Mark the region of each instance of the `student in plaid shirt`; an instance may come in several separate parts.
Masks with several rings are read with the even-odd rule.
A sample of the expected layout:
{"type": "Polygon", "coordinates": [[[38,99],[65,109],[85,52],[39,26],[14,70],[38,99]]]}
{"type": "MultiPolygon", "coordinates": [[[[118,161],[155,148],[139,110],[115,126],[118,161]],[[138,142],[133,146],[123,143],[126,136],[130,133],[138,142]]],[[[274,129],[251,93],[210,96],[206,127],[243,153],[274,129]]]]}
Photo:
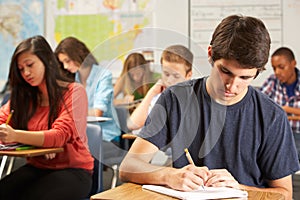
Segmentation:
{"type": "MultiPolygon", "coordinates": [[[[300,117],[300,76],[299,69],[296,68],[296,60],[294,54],[292,50],[286,47],[280,47],[272,54],[271,58],[271,62],[274,72],[270,77],[266,80],[260,90],[267,95],[283,108],[286,112],[288,116],[299,115],[300,117]]],[[[294,134],[299,160],[300,158],[300,120],[294,120],[290,119],[290,123],[294,134]]]]}

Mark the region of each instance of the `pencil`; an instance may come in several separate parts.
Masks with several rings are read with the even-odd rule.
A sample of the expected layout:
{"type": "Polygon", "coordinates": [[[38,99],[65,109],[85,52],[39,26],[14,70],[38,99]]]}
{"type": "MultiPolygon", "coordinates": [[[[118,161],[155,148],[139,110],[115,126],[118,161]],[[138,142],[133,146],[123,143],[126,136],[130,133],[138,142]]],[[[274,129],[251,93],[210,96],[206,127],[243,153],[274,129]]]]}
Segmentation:
{"type": "Polygon", "coordinates": [[[190,164],[195,165],[189,152],[187,148],[184,149],[184,150],[186,154],[186,156],[190,164]]]}
{"type": "Polygon", "coordinates": [[[6,121],[6,125],[8,125],[14,112],[14,110],[11,110],[10,115],[9,113],[8,117],[6,121]]]}
{"type": "MultiPolygon", "coordinates": [[[[188,160],[190,164],[195,165],[191,156],[187,148],[184,149],[184,150],[186,154],[187,160],[188,160]]],[[[204,185],[201,185],[202,189],[205,190],[204,185]]]]}
{"type": "Polygon", "coordinates": [[[27,150],[36,148],[33,146],[23,146],[22,147],[18,147],[17,146],[16,151],[22,150],[27,150]]]}

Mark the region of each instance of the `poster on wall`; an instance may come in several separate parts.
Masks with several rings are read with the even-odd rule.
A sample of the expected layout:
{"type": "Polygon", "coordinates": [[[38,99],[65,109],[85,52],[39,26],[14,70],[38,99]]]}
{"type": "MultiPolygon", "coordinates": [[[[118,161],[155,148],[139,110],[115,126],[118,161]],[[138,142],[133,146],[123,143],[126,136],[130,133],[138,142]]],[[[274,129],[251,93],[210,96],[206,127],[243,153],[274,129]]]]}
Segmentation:
{"type": "Polygon", "coordinates": [[[43,35],[44,31],[44,0],[0,0],[0,42],[1,46],[0,51],[0,91],[2,91],[8,78],[9,69],[10,61],[12,55],[15,48],[22,40],[35,35],[43,35]]]}
{"type": "Polygon", "coordinates": [[[75,37],[84,42],[98,60],[102,66],[109,68],[113,72],[113,77],[117,77],[120,72],[120,66],[123,62],[124,56],[128,54],[131,50],[136,51],[141,51],[141,49],[136,45],[140,38],[146,36],[144,35],[150,33],[142,29],[153,25],[153,12],[155,0],[77,0],[51,0],[51,10],[53,18],[53,26],[48,31],[53,32],[54,47],[63,39],[69,36],[75,37]]]}

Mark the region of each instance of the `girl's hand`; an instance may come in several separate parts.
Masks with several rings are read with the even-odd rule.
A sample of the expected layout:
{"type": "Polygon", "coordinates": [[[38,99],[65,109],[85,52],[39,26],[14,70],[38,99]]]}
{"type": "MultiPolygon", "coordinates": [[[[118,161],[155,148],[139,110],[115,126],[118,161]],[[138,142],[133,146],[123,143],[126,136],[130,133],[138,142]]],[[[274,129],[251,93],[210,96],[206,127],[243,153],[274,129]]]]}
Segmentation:
{"type": "Polygon", "coordinates": [[[16,131],[10,126],[5,124],[1,124],[3,125],[0,125],[0,140],[5,143],[17,142],[16,139],[16,131]]]}
{"type": "Polygon", "coordinates": [[[56,157],[56,153],[48,153],[50,154],[45,154],[45,159],[50,160],[55,158],[56,157]]]}
{"type": "Polygon", "coordinates": [[[134,101],[134,96],[132,95],[127,94],[124,98],[125,103],[130,103],[134,101]]]}

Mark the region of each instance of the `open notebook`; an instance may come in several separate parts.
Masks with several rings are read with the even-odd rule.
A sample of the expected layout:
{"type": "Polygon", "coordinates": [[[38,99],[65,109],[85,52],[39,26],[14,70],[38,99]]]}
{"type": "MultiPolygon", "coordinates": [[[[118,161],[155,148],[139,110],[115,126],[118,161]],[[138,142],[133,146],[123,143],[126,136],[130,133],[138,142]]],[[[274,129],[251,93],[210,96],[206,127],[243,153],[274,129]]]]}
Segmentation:
{"type": "Polygon", "coordinates": [[[238,198],[247,199],[248,193],[245,191],[240,190],[226,187],[204,187],[204,189],[201,188],[201,189],[189,192],[185,192],[172,189],[163,186],[153,185],[143,185],[142,187],[143,189],[147,189],[153,191],[164,194],[181,199],[188,200],[199,200],[210,199],[231,198],[238,198]]]}

